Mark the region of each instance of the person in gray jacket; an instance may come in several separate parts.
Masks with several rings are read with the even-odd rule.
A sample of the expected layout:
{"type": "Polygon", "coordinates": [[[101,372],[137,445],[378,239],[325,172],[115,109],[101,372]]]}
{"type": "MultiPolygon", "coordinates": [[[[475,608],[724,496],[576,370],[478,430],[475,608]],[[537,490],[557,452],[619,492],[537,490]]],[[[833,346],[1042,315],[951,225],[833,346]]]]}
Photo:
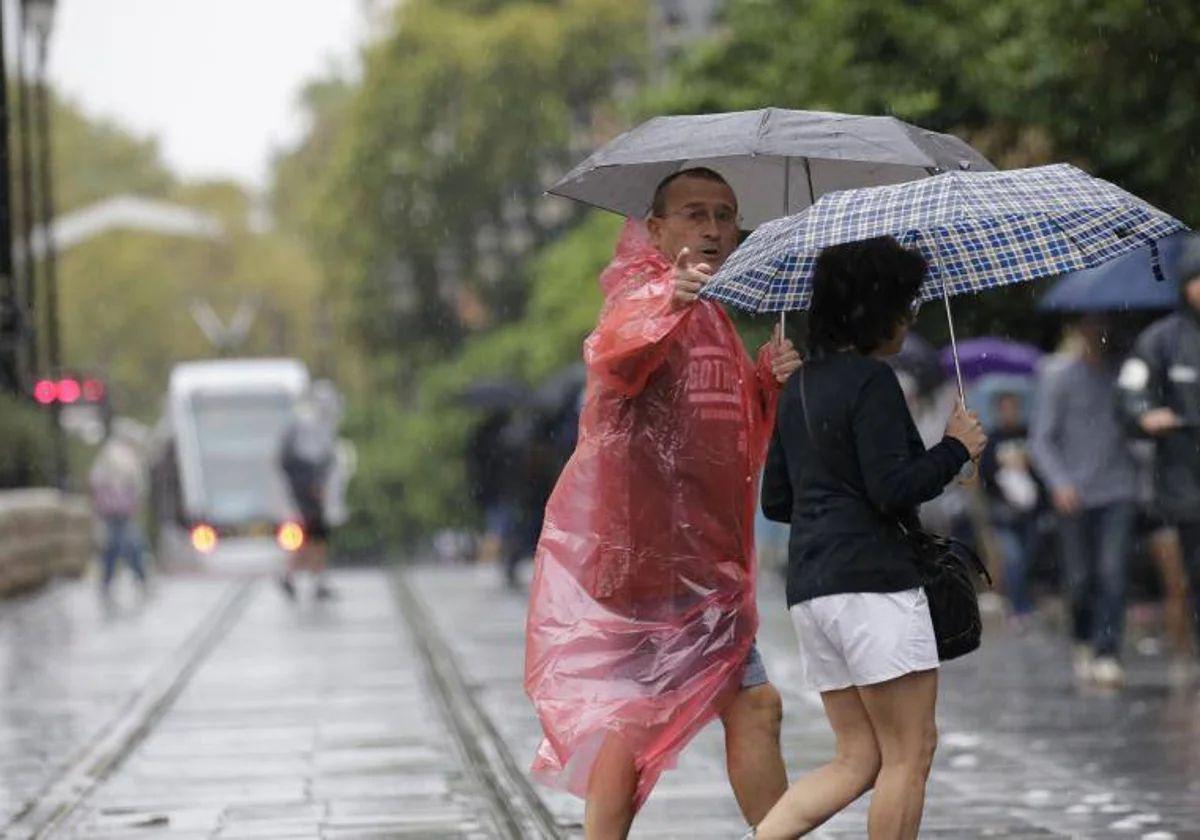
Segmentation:
{"type": "Polygon", "coordinates": [[[1039,372],[1029,442],[1033,465],[1049,489],[1058,518],[1064,593],[1070,606],[1075,644],[1075,673],[1079,679],[1114,688],[1125,681],[1119,661],[1126,604],[1126,577],[1136,511],[1136,467],[1116,408],[1116,366],[1105,352],[1105,324],[1099,317],[1087,316],[1074,327],[1075,350],[1047,359],[1039,372]]]}
{"type": "Polygon", "coordinates": [[[1129,358],[1124,362],[1118,382],[1121,407],[1133,433],[1146,436],[1156,441],[1155,482],[1157,513],[1177,528],[1191,589],[1192,625],[1197,634],[1197,648],[1200,652],[1200,237],[1193,235],[1184,247],[1176,267],[1180,279],[1181,301],[1177,311],[1151,325],[1140,335],[1129,358]]]}

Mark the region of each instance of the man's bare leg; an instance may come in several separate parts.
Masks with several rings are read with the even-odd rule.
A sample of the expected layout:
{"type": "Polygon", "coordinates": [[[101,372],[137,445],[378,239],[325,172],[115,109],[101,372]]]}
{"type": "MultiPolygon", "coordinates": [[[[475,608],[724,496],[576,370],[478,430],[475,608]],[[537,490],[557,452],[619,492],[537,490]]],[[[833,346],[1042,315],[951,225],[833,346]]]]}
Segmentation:
{"type": "Polygon", "coordinates": [[[782,717],[782,702],[778,691],[769,682],[740,690],[721,715],[725,730],[727,770],[734,793],[744,817],[750,825],[756,825],[766,814],[787,789],[786,771],[780,748],[780,733],[782,717]]]}
{"type": "Polygon", "coordinates": [[[836,737],[836,755],[830,762],[798,779],[757,826],[756,836],[762,840],[782,840],[802,836],[822,824],[872,787],[880,768],[880,753],[870,720],[856,688],[848,688],[824,692],[821,696],[827,717],[836,737]]]}
{"type": "Polygon", "coordinates": [[[592,767],[588,781],[584,823],[586,840],[625,840],[629,832],[634,814],[634,799],[637,787],[638,777],[633,754],[620,738],[610,734],[605,740],[592,767]]]}

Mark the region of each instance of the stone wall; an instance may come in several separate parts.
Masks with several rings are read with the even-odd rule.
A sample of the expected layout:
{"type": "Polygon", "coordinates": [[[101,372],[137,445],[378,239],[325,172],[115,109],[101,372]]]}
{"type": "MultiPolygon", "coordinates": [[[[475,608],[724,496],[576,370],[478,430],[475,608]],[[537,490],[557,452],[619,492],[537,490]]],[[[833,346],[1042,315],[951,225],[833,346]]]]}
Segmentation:
{"type": "Polygon", "coordinates": [[[77,576],[83,573],[93,553],[92,518],[86,499],[47,489],[0,490],[0,597],[41,586],[55,576],[77,576]]]}

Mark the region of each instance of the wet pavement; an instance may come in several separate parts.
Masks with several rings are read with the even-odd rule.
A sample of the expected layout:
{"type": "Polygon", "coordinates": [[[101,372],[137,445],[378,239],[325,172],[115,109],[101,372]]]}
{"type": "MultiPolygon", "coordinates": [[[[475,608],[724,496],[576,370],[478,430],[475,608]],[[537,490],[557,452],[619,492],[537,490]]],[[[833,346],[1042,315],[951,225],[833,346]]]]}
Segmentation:
{"type": "MultiPolygon", "coordinates": [[[[148,732],[132,733],[132,746],[88,791],[38,809],[46,818],[11,824],[2,836],[129,838],[456,838],[496,836],[479,794],[464,770],[430,692],[384,571],[339,574],[337,601],[289,603],[269,581],[216,584],[194,580],[163,582],[147,611],[186,622],[171,605],[224,585],[248,587],[222,632],[148,732]]],[[[117,656],[138,634],[109,633],[101,626],[91,644],[117,656]]],[[[59,610],[86,603],[87,595],[71,591],[59,610]]],[[[113,694],[106,711],[116,714],[123,698],[113,694]]],[[[159,644],[163,659],[173,658],[170,643],[159,644]]],[[[129,674],[128,688],[141,675],[129,674]]],[[[98,696],[96,716],[104,716],[98,696]]],[[[46,595],[48,603],[65,596],[46,595]]]]}
{"type": "Polygon", "coordinates": [[[171,660],[205,616],[214,609],[231,583],[194,580],[185,586],[163,585],[147,600],[135,592],[118,589],[113,600],[101,600],[91,582],[62,582],[36,593],[0,603],[0,828],[6,825],[64,773],[92,743],[103,737],[143,686],[171,660]]]}
{"type": "MultiPolygon", "coordinates": [[[[1136,838],[1158,840],[1200,839],[1200,691],[1171,687],[1166,660],[1159,656],[1128,656],[1130,687],[1120,692],[1084,691],[1073,685],[1069,647],[1050,623],[1021,637],[1006,633],[1001,622],[991,622],[982,651],[943,668],[939,713],[940,742],[921,837],[1136,838]]],[[[411,572],[408,579],[434,609],[440,631],[451,639],[461,668],[516,758],[527,765],[540,732],[520,689],[522,597],[502,592],[491,576],[477,570],[424,568],[411,572]]],[[[633,837],[737,837],[744,827],[726,780],[720,724],[709,727],[684,753],[677,770],[666,772],[636,823],[633,837]]],[[[828,760],[834,746],[817,695],[798,688],[798,665],[780,584],[767,574],[760,592],[763,622],[758,644],[785,702],[784,749],[791,778],[828,760]]],[[[865,836],[866,798],[811,836],[832,838],[865,836]]],[[[576,799],[543,789],[544,799],[567,830],[577,827],[583,811],[576,799]]]]}
{"type": "MultiPolygon", "coordinates": [[[[146,600],[126,591],[116,606],[104,606],[87,581],[61,584],[0,608],[0,836],[104,838],[421,838],[578,837],[582,805],[570,796],[533,786],[523,775],[541,732],[522,691],[524,597],[503,590],[490,569],[420,567],[407,571],[400,585],[384,570],[348,571],[336,575],[337,601],[288,603],[270,581],[164,578],[146,600]]],[[[941,740],[922,837],[1200,838],[1200,704],[1197,689],[1172,689],[1162,657],[1130,655],[1130,688],[1114,693],[1078,690],[1071,682],[1068,648],[1050,627],[1017,638],[992,627],[982,652],[944,668],[939,719],[941,740]]],[[[735,838],[744,830],[725,776],[720,726],[714,724],[694,742],[662,780],[637,821],[633,837],[735,838]]],[[[828,759],[833,745],[816,696],[798,689],[792,634],[778,586],[768,576],[762,594],[764,624],[758,644],[785,699],[784,750],[793,776],[828,759]]],[[[856,804],[813,837],[865,837],[865,801],[856,804]]]]}

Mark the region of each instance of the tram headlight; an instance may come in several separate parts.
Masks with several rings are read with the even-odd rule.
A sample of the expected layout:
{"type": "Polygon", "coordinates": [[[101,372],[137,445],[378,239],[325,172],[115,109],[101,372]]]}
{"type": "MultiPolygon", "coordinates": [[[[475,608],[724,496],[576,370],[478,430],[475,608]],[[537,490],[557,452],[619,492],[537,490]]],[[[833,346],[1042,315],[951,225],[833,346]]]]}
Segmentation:
{"type": "Polygon", "coordinates": [[[305,543],[305,534],[301,525],[295,522],[284,522],[279,528],[276,535],[277,543],[282,550],[292,553],[297,552],[305,543]]]}
{"type": "Polygon", "coordinates": [[[194,549],[201,554],[206,555],[210,554],[216,549],[218,538],[216,531],[212,526],[205,524],[200,524],[193,527],[191,533],[191,543],[194,549]]]}

